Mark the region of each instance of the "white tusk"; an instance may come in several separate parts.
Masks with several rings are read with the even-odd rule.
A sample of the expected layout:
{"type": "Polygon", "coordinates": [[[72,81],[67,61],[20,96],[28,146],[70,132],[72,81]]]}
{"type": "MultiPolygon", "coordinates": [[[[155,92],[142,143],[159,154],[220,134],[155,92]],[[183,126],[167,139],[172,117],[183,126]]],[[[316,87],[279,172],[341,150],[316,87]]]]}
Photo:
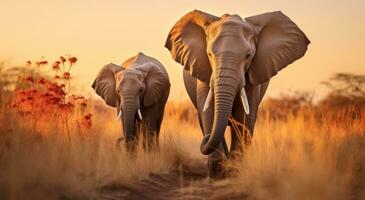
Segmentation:
{"type": "Polygon", "coordinates": [[[116,121],[117,119],[117,121],[121,120],[122,115],[122,111],[120,110],[118,113],[116,121]]]}
{"type": "Polygon", "coordinates": [[[206,98],[206,100],[203,108],[203,112],[204,112],[209,108],[210,104],[211,101],[213,96],[212,91],[212,89],[210,89],[206,98]]]}
{"type": "Polygon", "coordinates": [[[138,116],[141,121],[142,119],[142,115],[140,109],[138,109],[137,113],[138,111],[138,116]]]}
{"type": "Polygon", "coordinates": [[[246,114],[248,115],[249,113],[249,106],[246,93],[245,90],[245,89],[243,86],[240,92],[240,95],[243,106],[246,114]]]}

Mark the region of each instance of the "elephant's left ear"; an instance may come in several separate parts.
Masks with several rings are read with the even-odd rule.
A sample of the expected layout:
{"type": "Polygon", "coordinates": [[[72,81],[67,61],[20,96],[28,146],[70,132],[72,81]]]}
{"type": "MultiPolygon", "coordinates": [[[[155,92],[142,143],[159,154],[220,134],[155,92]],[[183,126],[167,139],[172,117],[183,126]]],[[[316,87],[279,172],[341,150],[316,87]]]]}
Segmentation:
{"type": "Polygon", "coordinates": [[[252,84],[260,84],[265,82],[278,73],[283,68],[300,58],[304,55],[310,42],[304,33],[299,28],[296,24],[280,11],[272,12],[245,18],[246,21],[254,25],[258,31],[258,43],[256,49],[256,53],[249,70],[249,79],[252,84]]]}
{"type": "Polygon", "coordinates": [[[146,88],[144,93],[143,104],[144,106],[148,107],[158,102],[158,101],[164,93],[165,91],[170,89],[170,84],[168,75],[166,71],[161,64],[159,67],[156,63],[148,62],[137,68],[147,73],[146,82],[146,88]]]}

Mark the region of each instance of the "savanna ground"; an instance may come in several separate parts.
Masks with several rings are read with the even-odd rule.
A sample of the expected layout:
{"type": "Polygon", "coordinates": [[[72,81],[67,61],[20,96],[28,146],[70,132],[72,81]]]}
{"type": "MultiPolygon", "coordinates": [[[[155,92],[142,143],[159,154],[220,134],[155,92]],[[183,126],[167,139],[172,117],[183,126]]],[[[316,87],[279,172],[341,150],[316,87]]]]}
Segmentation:
{"type": "Polygon", "coordinates": [[[0,199],[365,199],[365,77],[360,75],[338,74],[325,83],[332,90],[327,96],[313,104],[311,93],[296,93],[275,98],[266,98],[261,107],[253,139],[239,160],[226,162],[225,166],[233,171],[230,177],[220,180],[207,179],[206,158],[200,154],[199,147],[202,136],[195,111],[190,102],[168,102],[160,136],[160,150],[146,153],[141,147],[137,149],[135,156],[130,157],[125,150],[116,148],[116,139],[121,136],[121,125],[116,120],[115,110],[106,106],[102,101],[73,95],[70,70],[78,62],[75,57],[61,57],[58,61],[51,64],[44,60],[32,63],[28,62],[26,67],[16,68],[0,66],[0,199]],[[44,74],[49,64],[54,71],[44,74]]]}

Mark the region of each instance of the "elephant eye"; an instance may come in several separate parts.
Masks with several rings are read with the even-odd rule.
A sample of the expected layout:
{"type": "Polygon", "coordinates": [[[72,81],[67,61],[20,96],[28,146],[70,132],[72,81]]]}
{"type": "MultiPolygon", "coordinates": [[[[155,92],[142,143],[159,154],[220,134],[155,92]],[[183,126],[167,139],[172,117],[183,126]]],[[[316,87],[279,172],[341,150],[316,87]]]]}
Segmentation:
{"type": "Polygon", "coordinates": [[[207,53],[208,57],[211,57],[211,53],[207,53]]]}
{"type": "Polygon", "coordinates": [[[249,59],[251,56],[252,55],[248,53],[246,56],[246,59],[249,59]]]}

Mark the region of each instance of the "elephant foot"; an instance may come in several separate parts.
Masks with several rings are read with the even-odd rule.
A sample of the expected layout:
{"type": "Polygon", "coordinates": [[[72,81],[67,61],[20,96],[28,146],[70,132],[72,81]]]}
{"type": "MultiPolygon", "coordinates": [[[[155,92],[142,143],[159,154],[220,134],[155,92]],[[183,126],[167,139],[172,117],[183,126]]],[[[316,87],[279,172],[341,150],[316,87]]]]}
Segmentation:
{"type": "Polygon", "coordinates": [[[233,177],[237,177],[238,173],[239,175],[239,170],[237,168],[230,166],[232,167],[226,167],[224,170],[224,176],[228,178],[233,177]]]}
{"type": "Polygon", "coordinates": [[[130,138],[126,138],[125,140],[125,144],[126,150],[129,154],[134,154],[136,152],[138,145],[138,138],[134,137],[130,138]]]}
{"type": "Polygon", "coordinates": [[[223,160],[212,160],[208,159],[208,174],[209,178],[214,179],[222,179],[226,177],[226,176],[223,164],[223,160]]]}

